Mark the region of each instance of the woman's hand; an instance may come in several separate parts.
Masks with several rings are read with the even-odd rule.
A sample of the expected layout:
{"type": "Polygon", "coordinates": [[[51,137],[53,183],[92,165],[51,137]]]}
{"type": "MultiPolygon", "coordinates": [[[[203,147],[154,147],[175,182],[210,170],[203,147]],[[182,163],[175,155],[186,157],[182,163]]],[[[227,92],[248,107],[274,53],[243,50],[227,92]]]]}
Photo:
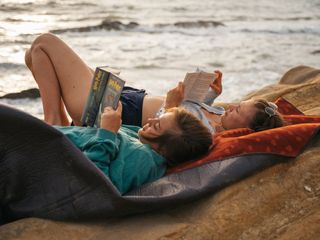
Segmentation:
{"type": "Polygon", "coordinates": [[[211,89],[216,92],[217,95],[220,95],[222,92],[222,72],[218,70],[214,71],[214,72],[216,75],[215,79],[210,85],[211,89]]]}
{"type": "Polygon", "coordinates": [[[101,116],[101,122],[100,127],[116,134],[118,131],[120,127],[122,122],[121,118],[122,110],[122,105],[120,101],[119,101],[117,109],[115,111],[113,108],[109,107],[104,108],[104,111],[101,116]]]}
{"type": "Polygon", "coordinates": [[[175,107],[178,107],[181,103],[184,97],[184,86],[182,82],[179,82],[177,87],[174,88],[168,91],[166,97],[165,101],[165,105],[164,108],[167,109],[175,107]]]}

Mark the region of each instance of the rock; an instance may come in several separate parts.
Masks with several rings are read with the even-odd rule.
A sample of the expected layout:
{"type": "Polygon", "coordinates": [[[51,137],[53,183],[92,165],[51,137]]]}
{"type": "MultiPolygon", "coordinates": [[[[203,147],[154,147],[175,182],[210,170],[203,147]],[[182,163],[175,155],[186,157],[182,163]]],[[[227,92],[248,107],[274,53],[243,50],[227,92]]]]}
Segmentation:
{"type": "MultiPolygon", "coordinates": [[[[307,240],[320,239],[320,139],[308,146],[304,152],[295,159],[275,165],[228,187],[215,194],[194,202],[170,209],[164,209],[160,211],[123,218],[106,220],[102,222],[86,222],[78,223],[54,221],[32,218],[20,220],[0,227],[0,239],[10,240],[15,239],[51,240],[56,239],[80,240],[85,239],[129,239],[150,240],[154,239],[171,240],[183,239],[187,240],[196,239],[200,240],[217,239],[229,240],[234,239],[252,240],[261,239],[302,239],[307,240]]],[[[318,70],[306,67],[298,67],[285,74],[280,83],[251,94],[244,98],[264,96],[271,100],[281,96],[297,105],[300,110],[314,114],[320,114],[319,108],[320,96],[320,73],[310,73],[318,70]],[[308,77],[304,78],[305,73],[308,77]]]]}
{"type": "Polygon", "coordinates": [[[39,98],[40,96],[40,94],[39,89],[35,88],[30,89],[24,90],[23,91],[15,93],[11,93],[3,95],[0,99],[13,99],[30,98],[39,98]]]}

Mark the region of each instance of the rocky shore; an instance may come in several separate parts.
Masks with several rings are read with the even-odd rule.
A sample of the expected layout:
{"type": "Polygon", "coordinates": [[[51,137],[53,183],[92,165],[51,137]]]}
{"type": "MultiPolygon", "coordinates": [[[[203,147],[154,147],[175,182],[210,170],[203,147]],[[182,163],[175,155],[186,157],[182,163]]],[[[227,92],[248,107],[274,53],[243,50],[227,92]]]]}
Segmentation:
{"type": "MultiPolygon", "coordinates": [[[[247,240],[254,239],[286,239],[290,240],[297,239],[320,239],[320,139],[307,147],[303,153],[295,159],[274,166],[245,179],[201,200],[171,209],[165,209],[161,211],[118,219],[106,220],[102,222],[62,222],[32,218],[20,220],[0,227],[0,240],[27,239],[40,240],[66,239],[70,240],[89,239],[138,239],[142,240],[167,239],[175,240],[180,239],[200,240],[217,239],[243,239],[247,240]]],[[[259,96],[273,101],[280,96],[297,106],[304,114],[320,115],[320,70],[303,66],[299,66],[288,71],[277,84],[271,85],[246,96],[242,99],[259,96]]]]}

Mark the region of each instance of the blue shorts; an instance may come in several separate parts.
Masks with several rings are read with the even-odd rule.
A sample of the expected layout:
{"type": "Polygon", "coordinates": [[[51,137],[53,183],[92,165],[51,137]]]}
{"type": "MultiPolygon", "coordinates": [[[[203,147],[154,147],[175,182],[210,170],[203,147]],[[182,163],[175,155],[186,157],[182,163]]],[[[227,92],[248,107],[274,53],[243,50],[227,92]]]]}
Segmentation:
{"type": "MultiPolygon", "coordinates": [[[[127,87],[125,86],[121,94],[120,99],[123,108],[122,111],[122,124],[138,126],[141,127],[142,123],[142,114],[143,100],[145,96],[146,95],[147,95],[146,91],[142,89],[136,89],[131,87],[127,87]]],[[[70,125],[74,126],[73,120],[70,125]]]]}
{"type": "Polygon", "coordinates": [[[141,127],[142,123],[142,112],[143,102],[145,95],[147,95],[146,91],[142,89],[136,89],[131,87],[127,87],[125,86],[121,94],[120,100],[122,104],[123,109],[122,110],[122,124],[133,125],[141,127]]]}

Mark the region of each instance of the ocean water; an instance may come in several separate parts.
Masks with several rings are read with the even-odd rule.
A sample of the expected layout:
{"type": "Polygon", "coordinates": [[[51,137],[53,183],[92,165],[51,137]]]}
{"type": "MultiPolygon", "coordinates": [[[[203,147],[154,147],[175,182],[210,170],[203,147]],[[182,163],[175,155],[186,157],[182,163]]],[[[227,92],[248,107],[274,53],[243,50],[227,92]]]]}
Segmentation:
{"type": "MultiPolygon", "coordinates": [[[[137,0],[133,1],[125,0],[33,0],[0,0],[0,95],[36,87],[33,77],[24,65],[24,52],[40,33],[51,31],[63,39],[91,66],[108,65],[121,69],[121,75],[131,86],[147,89],[150,94],[163,95],[179,81],[183,79],[185,74],[199,68],[209,71],[220,69],[224,74],[223,79],[224,89],[217,101],[233,101],[250,92],[263,86],[277,82],[285,71],[297,65],[307,65],[320,68],[320,0],[241,0],[235,1],[197,0],[137,0]]],[[[20,99],[18,100],[0,100],[0,103],[12,105],[42,119],[42,108],[40,99],[20,99]]]]}

